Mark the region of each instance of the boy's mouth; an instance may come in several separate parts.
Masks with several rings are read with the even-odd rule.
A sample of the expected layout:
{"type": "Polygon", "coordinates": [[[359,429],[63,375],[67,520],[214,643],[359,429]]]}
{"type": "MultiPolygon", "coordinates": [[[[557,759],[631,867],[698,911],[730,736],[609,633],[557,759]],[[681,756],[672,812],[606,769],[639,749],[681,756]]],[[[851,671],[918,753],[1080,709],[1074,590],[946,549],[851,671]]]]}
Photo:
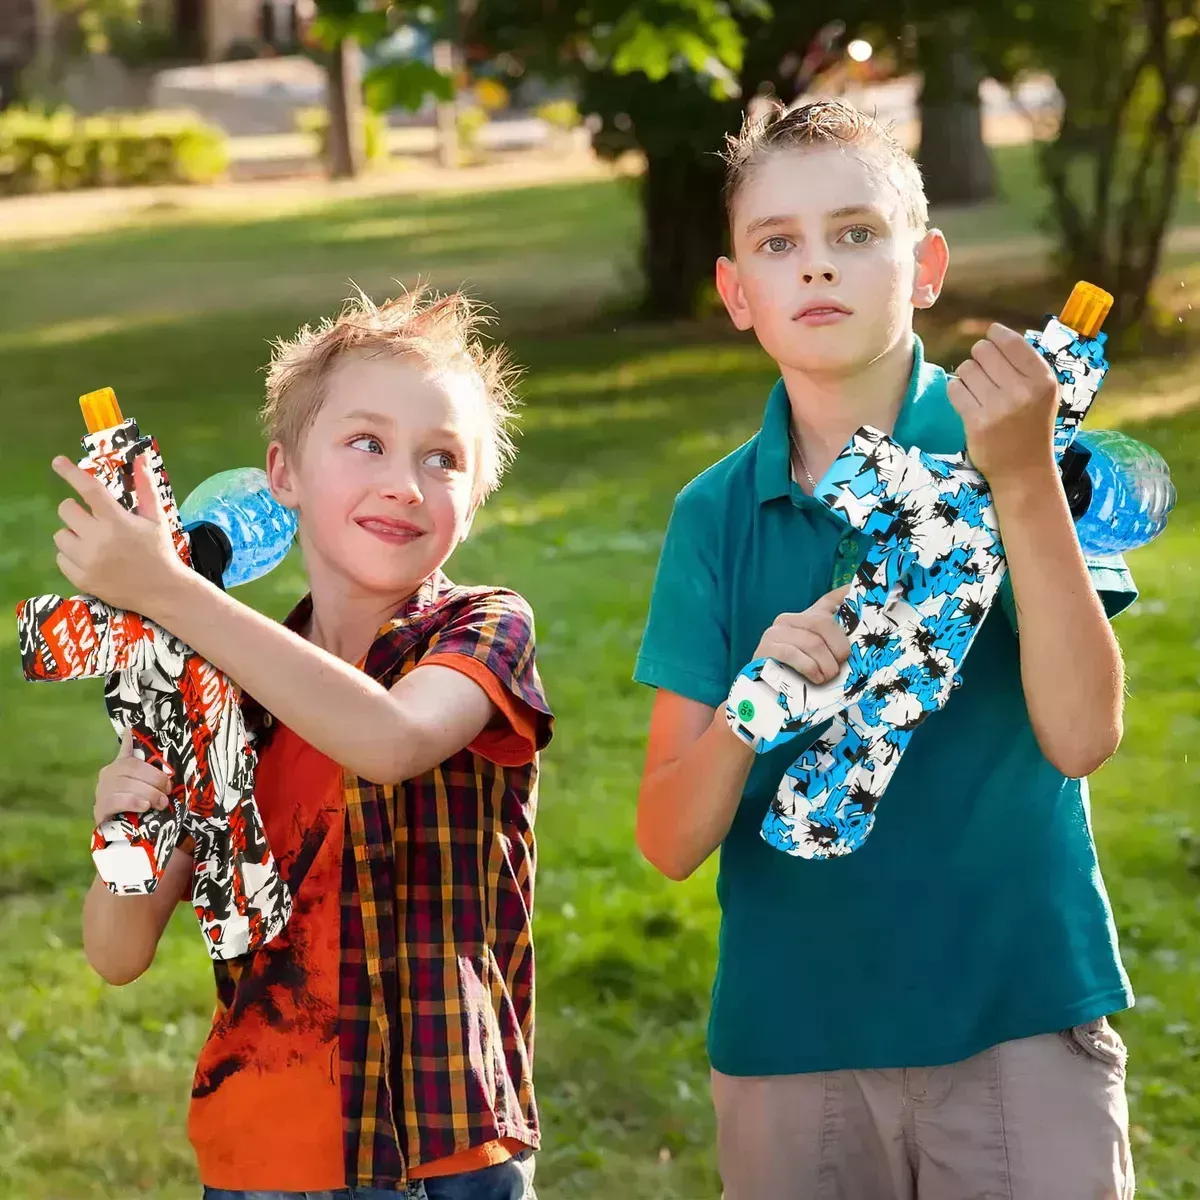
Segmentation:
{"type": "Polygon", "coordinates": [[[835,323],[850,315],[850,310],[836,302],[823,300],[809,303],[799,310],[792,319],[807,325],[821,325],[835,323]]]}
{"type": "Polygon", "coordinates": [[[366,517],[356,519],[356,524],[365,531],[383,540],[393,544],[402,544],[410,542],[423,535],[425,531],[412,523],[397,519],[378,517],[366,517]]]}

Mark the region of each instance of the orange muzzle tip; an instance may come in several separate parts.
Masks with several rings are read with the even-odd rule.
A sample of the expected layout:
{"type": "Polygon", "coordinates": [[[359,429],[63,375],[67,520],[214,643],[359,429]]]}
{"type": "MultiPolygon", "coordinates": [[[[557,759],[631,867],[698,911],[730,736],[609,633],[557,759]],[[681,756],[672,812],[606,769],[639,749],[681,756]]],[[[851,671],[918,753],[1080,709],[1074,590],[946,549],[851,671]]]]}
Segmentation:
{"type": "Polygon", "coordinates": [[[1098,286],[1080,280],[1074,287],[1059,317],[1062,324],[1075,331],[1083,338],[1095,338],[1114,302],[1113,296],[1098,286]]]}
{"type": "Polygon", "coordinates": [[[94,434],[106,429],[112,428],[120,424],[123,418],[113,388],[106,387],[81,396],[79,402],[89,435],[94,434]]]}

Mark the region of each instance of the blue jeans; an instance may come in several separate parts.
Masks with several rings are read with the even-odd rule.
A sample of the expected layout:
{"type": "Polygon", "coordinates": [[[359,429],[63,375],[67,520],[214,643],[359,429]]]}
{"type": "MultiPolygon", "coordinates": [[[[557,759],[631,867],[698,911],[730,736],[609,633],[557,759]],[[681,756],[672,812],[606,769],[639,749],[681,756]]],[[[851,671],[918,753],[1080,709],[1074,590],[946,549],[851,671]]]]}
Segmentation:
{"type": "Polygon", "coordinates": [[[371,1188],[350,1188],[327,1191],[296,1192],[227,1190],[204,1187],[203,1200],[536,1200],[533,1184],[535,1161],[533,1152],[526,1150],[509,1161],[466,1173],[423,1180],[413,1180],[399,1191],[371,1188]]]}

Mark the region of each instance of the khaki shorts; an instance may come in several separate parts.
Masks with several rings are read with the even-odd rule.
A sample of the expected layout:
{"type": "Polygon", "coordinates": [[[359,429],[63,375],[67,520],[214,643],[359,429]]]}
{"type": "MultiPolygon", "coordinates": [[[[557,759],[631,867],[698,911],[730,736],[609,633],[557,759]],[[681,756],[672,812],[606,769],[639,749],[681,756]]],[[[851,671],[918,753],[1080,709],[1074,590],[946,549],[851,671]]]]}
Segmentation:
{"type": "Polygon", "coordinates": [[[718,1158],[726,1200],[1130,1200],[1135,1193],[1124,1086],[1126,1049],[1119,1036],[1104,1018],[1067,1031],[1007,1042],[959,1063],[923,1069],[853,1070],[787,1076],[733,1077],[713,1072],[712,1085],[718,1132],[718,1158]]]}

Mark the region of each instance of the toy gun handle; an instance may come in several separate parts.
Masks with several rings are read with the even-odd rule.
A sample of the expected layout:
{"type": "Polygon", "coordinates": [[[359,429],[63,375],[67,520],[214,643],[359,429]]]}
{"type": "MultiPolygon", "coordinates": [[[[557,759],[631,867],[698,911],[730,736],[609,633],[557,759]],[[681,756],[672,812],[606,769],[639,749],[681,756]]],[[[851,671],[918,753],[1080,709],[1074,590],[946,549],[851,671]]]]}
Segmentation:
{"type": "Polygon", "coordinates": [[[897,585],[882,605],[853,609],[849,595],[837,614],[840,622],[853,631],[851,655],[835,677],[821,684],[811,682],[792,668],[773,659],[757,660],[738,674],[726,704],[726,716],[736,735],[761,754],[832,718],[855,704],[869,675],[859,644],[869,638],[907,640],[915,636],[921,615],[905,601],[897,585]]]}

